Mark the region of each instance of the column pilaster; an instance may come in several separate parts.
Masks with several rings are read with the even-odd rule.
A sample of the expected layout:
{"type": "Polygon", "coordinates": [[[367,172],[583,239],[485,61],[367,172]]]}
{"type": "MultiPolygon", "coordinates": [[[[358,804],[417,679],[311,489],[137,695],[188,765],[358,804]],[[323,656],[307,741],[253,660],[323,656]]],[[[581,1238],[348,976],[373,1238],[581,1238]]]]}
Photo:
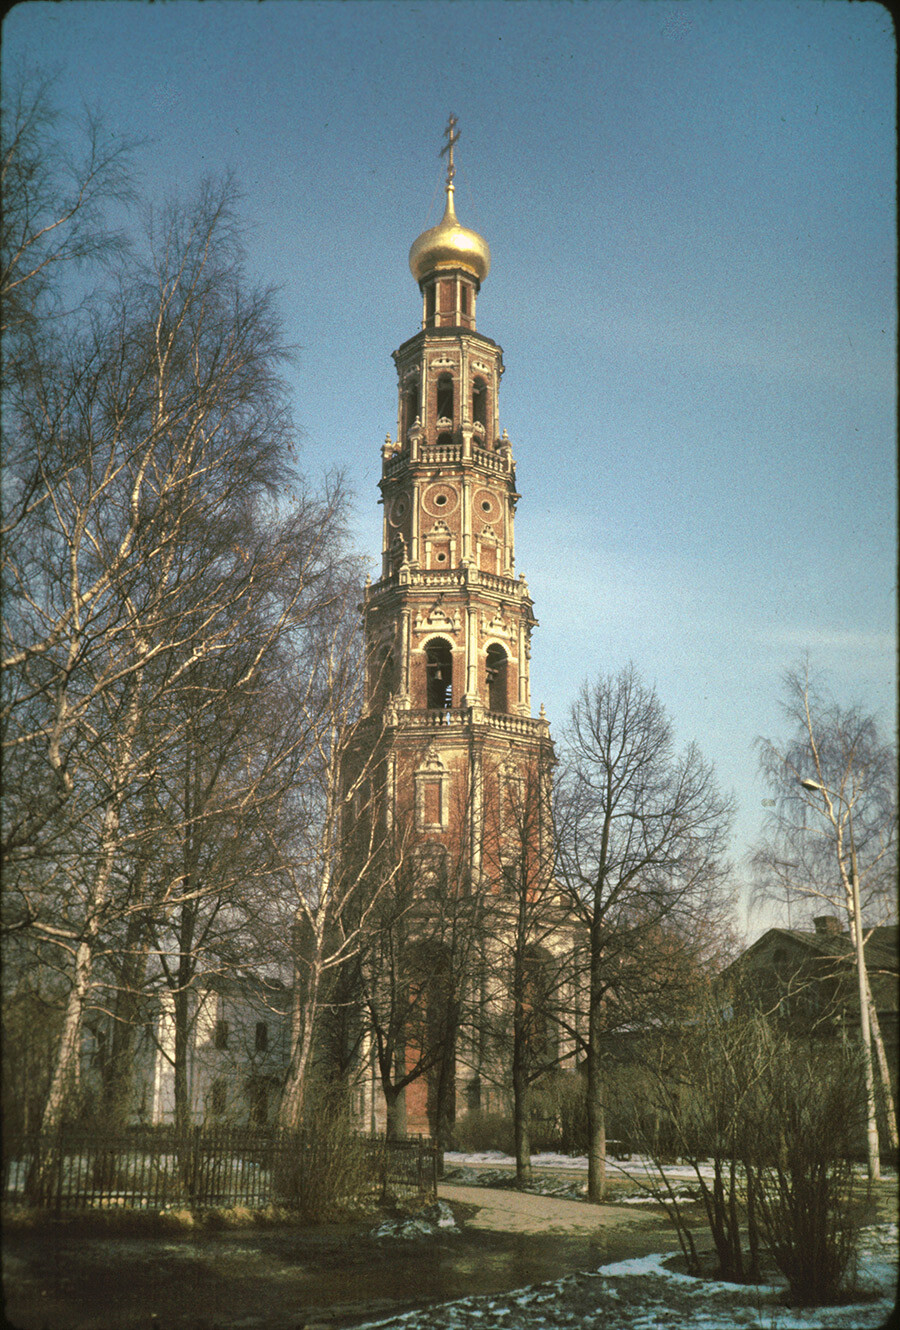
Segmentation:
{"type": "Polygon", "coordinates": [[[413,567],[420,567],[419,539],[420,525],[419,503],[420,485],[418,480],[413,480],[411,488],[411,523],[409,561],[413,567]]]}
{"type": "Polygon", "coordinates": [[[410,609],[404,609],[400,616],[400,681],[401,685],[399,703],[403,702],[407,709],[410,705],[410,609]]]}
{"type": "Polygon", "coordinates": [[[477,694],[477,608],[469,603],[466,610],[466,695],[463,701],[464,706],[471,707],[476,703],[477,694]]]}

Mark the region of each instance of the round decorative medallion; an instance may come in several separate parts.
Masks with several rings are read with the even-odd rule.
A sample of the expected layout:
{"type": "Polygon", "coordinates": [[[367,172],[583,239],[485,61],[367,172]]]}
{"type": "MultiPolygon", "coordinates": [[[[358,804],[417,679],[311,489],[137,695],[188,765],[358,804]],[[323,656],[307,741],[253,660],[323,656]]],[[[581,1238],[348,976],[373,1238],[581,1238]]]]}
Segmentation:
{"type": "Polygon", "coordinates": [[[439,482],[428,487],[423,496],[423,504],[429,515],[443,517],[454,511],[458,503],[458,494],[454,486],[447,483],[439,482]]]}
{"type": "Polygon", "coordinates": [[[392,526],[396,527],[401,525],[404,521],[409,510],[409,500],[407,495],[401,493],[393,502],[390,507],[389,514],[389,521],[392,526]]]}
{"type": "Polygon", "coordinates": [[[486,523],[495,523],[499,521],[501,516],[501,506],[497,495],[486,489],[476,491],[474,498],[474,516],[486,523]]]}

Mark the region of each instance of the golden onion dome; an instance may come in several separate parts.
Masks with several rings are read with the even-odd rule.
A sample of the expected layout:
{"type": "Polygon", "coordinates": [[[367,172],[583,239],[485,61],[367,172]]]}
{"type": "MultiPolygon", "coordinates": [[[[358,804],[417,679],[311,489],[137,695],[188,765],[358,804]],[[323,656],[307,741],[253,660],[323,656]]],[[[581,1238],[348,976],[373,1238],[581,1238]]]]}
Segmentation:
{"type": "Polygon", "coordinates": [[[435,226],[422,233],[412,245],[409,257],[410,268],[416,281],[420,282],[429,274],[437,270],[454,268],[461,269],[475,276],[480,283],[488,274],[490,267],[490,251],[486,241],[475,232],[460,225],[455,213],[452,178],[447,184],[447,202],[442,220],[435,226]]]}

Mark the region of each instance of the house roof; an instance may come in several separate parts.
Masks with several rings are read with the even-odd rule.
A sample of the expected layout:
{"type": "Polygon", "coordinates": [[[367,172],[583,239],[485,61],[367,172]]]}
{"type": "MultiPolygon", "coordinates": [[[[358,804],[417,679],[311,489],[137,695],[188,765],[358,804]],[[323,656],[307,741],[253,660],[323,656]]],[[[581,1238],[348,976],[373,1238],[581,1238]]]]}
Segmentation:
{"type": "MultiPolygon", "coordinates": [[[[767,946],[777,939],[786,941],[810,954],[826,959],[851,960],[855,954],[850,932],[828,933],[806,930],[773,928],[768,930],[736,958],[726,969],[725,974],[737,967],[755,952],[765,950],[767,946]]],[[[865,946],[866,961],[870,972],[885,971],[893,973],[900,971],[900,956],[898,952],[898,925],[894,924],[873,928],[865,946]]]]}

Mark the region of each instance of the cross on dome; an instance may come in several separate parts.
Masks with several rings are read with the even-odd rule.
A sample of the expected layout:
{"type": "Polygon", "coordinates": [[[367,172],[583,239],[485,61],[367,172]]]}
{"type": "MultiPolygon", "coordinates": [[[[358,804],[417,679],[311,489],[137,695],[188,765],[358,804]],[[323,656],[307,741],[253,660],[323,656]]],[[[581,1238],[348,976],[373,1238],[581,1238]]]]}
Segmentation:
{"type": "Polygon", "coordinates": [[[454,179],[456,170],[453,150],[460,137],[457,117],[451,113],[444,134],[447,141],[438,155],[448,157],[446,184],[446,203],[444,215],[440,223],[421,234],[411,247],[409,260],[412,273],[418,282],[437,269],[461,269],[482,282],[490,269],[490,250],[485,240],[475,232],[459,224],[454,207],[454,179]]]}
{"type": "Polygon", "coordinates": [[[450,113],[447,127],[443,133],[448,141],[440,151],[439,156],[448,155],[448,163],[446,185],[451,188],[455,174],[455,167],[453,159],[453,150],[455,143],[459,141],[460,133],[455,129],[458,122],[457,118],[454,114],[450,113]]]}

